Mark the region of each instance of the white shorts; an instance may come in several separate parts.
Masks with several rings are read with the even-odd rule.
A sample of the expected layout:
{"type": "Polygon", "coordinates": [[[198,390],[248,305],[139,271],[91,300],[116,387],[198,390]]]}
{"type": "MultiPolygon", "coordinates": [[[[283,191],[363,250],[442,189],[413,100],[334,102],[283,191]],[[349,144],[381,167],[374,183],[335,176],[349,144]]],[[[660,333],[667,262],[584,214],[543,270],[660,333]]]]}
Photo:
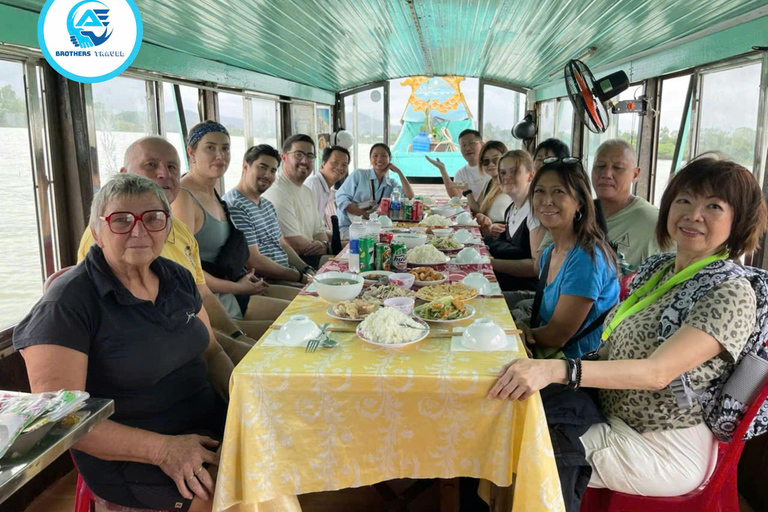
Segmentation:
{"type": "Polygon", "coordinates": [[[588,487],[609,489],[629,494],[648,496],[679,496],[696,489],[706,482],[713,471],[717,458],[717,441],[705,423],[689,428],[641,433],[636,431],[619,418],[611,417],[607,423],[595,424],[580,438],[586,450],[586,458],[594,469],[588,487]]]}

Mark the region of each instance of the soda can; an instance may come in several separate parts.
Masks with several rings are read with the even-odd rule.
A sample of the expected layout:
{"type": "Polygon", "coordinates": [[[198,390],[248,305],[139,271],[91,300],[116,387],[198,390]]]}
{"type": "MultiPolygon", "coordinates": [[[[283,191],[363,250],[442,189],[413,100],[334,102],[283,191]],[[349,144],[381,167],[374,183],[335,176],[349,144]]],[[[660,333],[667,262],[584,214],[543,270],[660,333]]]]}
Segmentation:
{"type": "Polygon", "coordinates": [[[393,242],[394,234],[390,232],[386,232],[388,233],[380,233],[379,236],[379,242],[381,243],[385,243],[390,244],[393,242]]]}
{"type": "Polygon", "coordinates": [[[403,204],[402,209],[402,219],[405,220],[410,220],[412,217],[412,205],[410,204],[403,204]]]}
{"type": "Polygon", "coordinates": [[[413,202],[412,216],[412,220],[419,221],[421,220],[423,213],[423,201],[415,199],[413,202]]]}
{"type": "Polygon", "coordinates": [[[407,249],[405,244],[399,243],[391,243],[391,270],[399,272],[405,272],[407,268],[407,249]]]}
{"type": "Polygon", "coordinates": [[[384,243],[377,243],[375,246],[375,270],[382,270],[389,271],[391,268],[391,248],[390,244],[384,243]]]}
{"type": "Polygon", "coordinates": [[[361,272],[375,270],[374,265],[374,254],[375,240],[371,237],[365,237],[360,239],[359,240],[359,266],[361,272]]]}
{"type": "Polygon", "coordinates": [[[390,208],[391,199],[389,198],[382,198],[380,204],[379,212],[381,216],[386,216],[389,214],[390,208]]]}

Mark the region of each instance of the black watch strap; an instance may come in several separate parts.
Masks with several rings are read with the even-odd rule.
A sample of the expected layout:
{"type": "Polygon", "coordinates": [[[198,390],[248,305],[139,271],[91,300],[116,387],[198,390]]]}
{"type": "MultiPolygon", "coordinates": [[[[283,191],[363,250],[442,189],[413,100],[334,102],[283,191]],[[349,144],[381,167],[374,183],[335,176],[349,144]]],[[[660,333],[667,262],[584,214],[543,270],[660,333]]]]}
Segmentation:
{"type": "Polygon", "coordinates": [[[470,189],[466,190],[465,189],[462,193],[462,195],[466,197],[467,196],[473,193],[474,192],[470,189]]]}
{"type": "Polygon", "coordinates": [[[233,339],[237,339],[243,336],[245,336],[245,333],[241,330],[237,330],[231,334],[230,337],[233,339]]]}

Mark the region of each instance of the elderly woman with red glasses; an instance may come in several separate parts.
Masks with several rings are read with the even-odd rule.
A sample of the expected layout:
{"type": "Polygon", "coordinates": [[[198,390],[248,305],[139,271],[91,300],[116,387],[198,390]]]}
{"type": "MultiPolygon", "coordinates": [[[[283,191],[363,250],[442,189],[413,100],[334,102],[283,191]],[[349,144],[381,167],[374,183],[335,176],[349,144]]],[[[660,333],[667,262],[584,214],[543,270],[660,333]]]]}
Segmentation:
{"type": "Polygon", "coordinates": [[[96,397],[114,399],[115,415],[101,423],[74,446],[73,457],[84,480],[97,497],[120,506],[144,509],[210,511],[215,484],[207,466],[219,463],[216,448],[223,432],[225,406],[207,378],[208,360],[221,351],[215,340],[192,274],[182,266],[159,256],[171,229],[170,208],[164,191],[151,180],[134,174],[117,174],[98,191],[91,206],[90,228],[96,241],[81,264],[59,277],[15,330],[13,342],[24,358],[32,391],[84,390],[96,397]]]}

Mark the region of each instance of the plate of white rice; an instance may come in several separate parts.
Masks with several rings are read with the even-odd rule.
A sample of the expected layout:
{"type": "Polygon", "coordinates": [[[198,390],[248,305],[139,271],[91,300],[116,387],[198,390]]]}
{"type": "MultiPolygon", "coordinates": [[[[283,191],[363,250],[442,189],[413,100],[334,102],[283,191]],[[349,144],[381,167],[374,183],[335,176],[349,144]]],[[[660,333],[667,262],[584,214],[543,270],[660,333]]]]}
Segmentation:
{"type": "Polygon", "coordinates": [[[356,332],[360,339],[374,345],[388,347],[400,347],[412,344],[422,340],[429,334],[429,325],[422,320],[411,317],[391,307],[383,307],[368,315],[358,326],[356,332]]]}

